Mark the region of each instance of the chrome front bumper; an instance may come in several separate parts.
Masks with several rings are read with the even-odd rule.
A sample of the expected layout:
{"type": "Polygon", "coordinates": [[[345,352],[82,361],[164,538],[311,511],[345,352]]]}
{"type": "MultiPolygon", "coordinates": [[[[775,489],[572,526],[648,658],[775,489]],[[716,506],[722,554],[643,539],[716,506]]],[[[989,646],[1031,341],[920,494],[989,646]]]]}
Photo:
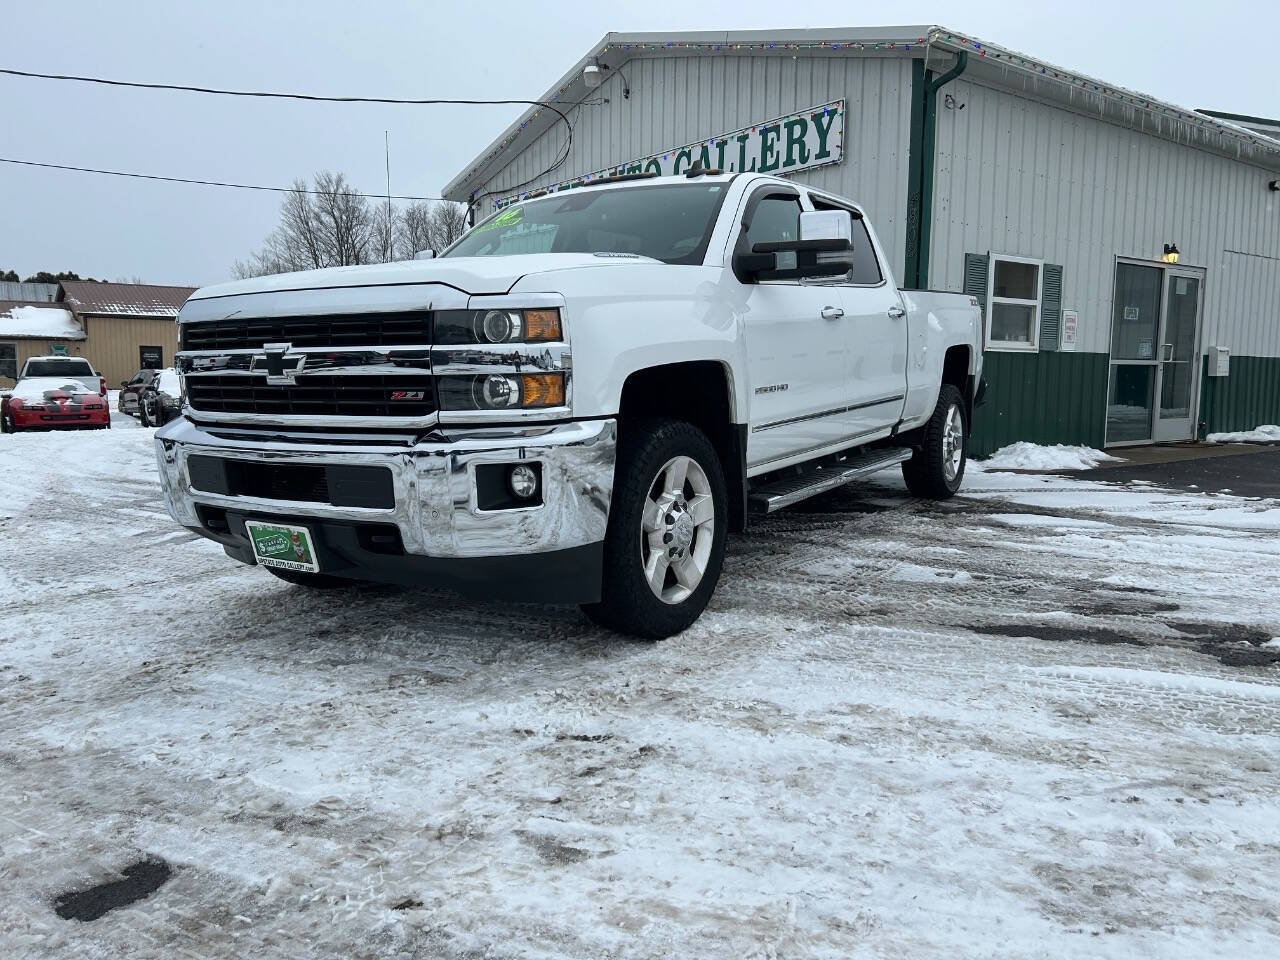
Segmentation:
{"type": "Polygon", "coordinates": [[[328,442],[321,436],[297,440],[266,440],[230,435],[225,428],[202,428],[184,417],[156,432],[156,450],[163,493],[169,512],[177,522],[210,537],[197,511],[198,504],[249,515],[351,523],[393,524],[398,528],[406,557],[457,558],[517,557],[599,544],[604,540],[613,483],[617,432],[615,420],[586,421],[550,426],[494,427],[452,431],[436,439],[409,444],[371,441],[357,445],[328,442]],[[219,458],[301,464],[383,466],[393,473],[394,506],[388,509],[336,506],[326,503],[226,495],[194,489],[186,459],[196,454],[219,458]],[[536,507],[504,510],[477,510],[474,471],[478,463],[541,462],[544,501],[536,507]]]}

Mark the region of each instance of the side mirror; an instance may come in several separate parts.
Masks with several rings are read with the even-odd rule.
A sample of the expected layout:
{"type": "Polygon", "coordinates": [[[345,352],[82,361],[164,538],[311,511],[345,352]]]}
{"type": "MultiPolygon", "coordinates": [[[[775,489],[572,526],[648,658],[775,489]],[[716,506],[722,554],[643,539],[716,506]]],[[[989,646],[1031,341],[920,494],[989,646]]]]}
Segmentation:
{"type": "Polygon", "coordinates": [[[734,269],[740,280],[750,282],[842,276],[852,271],[852,215],[846,211],[810,211],[800,213],[800,240],[756,244],[750,253],[739,254],[734,259],[734,269]]]}
{"type": "Polygon", "coordinates": [[[433,249],[426,249],[415,252],[413,260],[430,260],[435,258],[436,254],[433,249]]]}

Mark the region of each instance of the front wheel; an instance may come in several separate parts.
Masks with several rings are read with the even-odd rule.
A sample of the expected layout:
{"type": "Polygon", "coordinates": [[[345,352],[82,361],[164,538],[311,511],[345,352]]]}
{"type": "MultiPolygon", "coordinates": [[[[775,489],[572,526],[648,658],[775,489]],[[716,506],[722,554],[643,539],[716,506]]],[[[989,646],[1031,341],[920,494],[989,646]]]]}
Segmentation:
{"type": "Polygon", "coordinates": [[[953,496],[961,486],[967,461],[967,443],[968,429],[963,398],[959,390],[953,384],[943,384],[933,414],[922,429],[921,445],[902,467],[904,479],[910,492],[916,496],[934,499],[947,499],[953,496]]]}
{"type": "Polygon", "coordinates": [[[663,639],[686,629],[702,614],[714,590],[722,568],[727,526],[727,495],[719,458],[705,434],[691,424],[670,420],[643,420],[625,424],[620,441],[608,530],[605,542],[601,602],[581,607],[589,618],[608,629],[646,639],[663,639]]]}
{"type": "Polygon", "coordinates": [[[149,427],[153,426],[148,411],[148,405],[145,400],[140,400],[138,407],[138,415],[140,426],[144,427],[149,427]]]}

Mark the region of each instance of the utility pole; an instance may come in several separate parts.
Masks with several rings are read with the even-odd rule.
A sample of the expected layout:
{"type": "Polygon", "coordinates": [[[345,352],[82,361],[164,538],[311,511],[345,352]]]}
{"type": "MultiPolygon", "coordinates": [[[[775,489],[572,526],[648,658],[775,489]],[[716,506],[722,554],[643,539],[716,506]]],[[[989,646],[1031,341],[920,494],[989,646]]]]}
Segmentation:
{"type": "Polygon", "coordinates": [[[384,140],[386,171],[386,250],[389,258],[394,259],[394,252],[392,248],[392,218],[389,151],[389,131],[384,130],[384,140]]]}

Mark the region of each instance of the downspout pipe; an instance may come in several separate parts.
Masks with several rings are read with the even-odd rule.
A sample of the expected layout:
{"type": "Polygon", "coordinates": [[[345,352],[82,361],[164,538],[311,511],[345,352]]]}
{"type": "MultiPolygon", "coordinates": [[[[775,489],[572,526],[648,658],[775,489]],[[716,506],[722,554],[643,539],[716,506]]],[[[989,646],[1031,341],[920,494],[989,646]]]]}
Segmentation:
{"type": "Polygon", "coordinates": [[[910,288],[926,289],[929,281],[929,255],[932,221],[932,204],[936,143],[937,91],[964,73],[968,62],[968,51],[960,51],[952,69],[934,78],[918,59],[912,87],[918,91],[912,110],[912,140],[908,174],[909,186],[905,285],[910,288]]]}

